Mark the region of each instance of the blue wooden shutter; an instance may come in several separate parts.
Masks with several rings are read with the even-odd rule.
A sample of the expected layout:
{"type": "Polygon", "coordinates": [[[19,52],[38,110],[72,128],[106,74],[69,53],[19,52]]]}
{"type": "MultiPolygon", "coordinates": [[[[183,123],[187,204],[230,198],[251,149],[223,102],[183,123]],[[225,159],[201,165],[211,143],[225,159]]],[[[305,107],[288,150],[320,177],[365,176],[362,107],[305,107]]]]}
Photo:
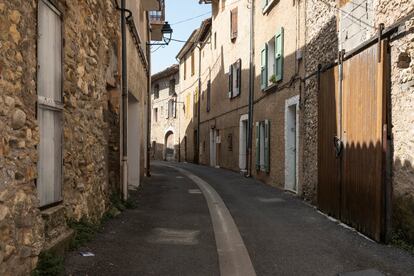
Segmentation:
{"type": "Polygon", "coordinates": [[[276,81],[281,81],[283,78],[283,58],[284,52],[283,50],[284,46],[284,29],[282,26],[278,31],[275,36],[275,73],[276,81]]]}
{"type": "Polygon", "coordinates": [[[264,141],[264,164],[265,170],[268,174],[270,171],[270,124],[269,120],[265,120],[264,123],[264,136],[265,134],[264,141]]]}
{"type": "Polygon", "coordinates": [[[258,122],[256,122],[256,170],[259,170],[260,168],[260,123],[258,122]]]}
{"type": "Polygon", "coordinates": [[[263,90],[267,87],[268,73],[268,46],[266,43],[265,46],[261,53],[261,89],[263,90]]]}
{"type": "Polygon", "coordinates": [[[230,65],[229,68],[229,73],[228,77],[229,79],[228,78],[229,88],[228,97],[231,98],[233,94],[233,65],[230,65]]]}

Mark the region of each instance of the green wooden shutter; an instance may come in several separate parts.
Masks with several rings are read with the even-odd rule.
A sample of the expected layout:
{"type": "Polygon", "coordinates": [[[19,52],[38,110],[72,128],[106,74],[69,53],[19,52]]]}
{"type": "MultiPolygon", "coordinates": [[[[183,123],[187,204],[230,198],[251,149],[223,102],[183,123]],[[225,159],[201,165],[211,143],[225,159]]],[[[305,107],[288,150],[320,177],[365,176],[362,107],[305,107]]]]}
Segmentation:
{"type": "Polygon", "coordinates": [[[262,9],[263,9],[267,6],[268,2],[268,0],[262,0],[262,9]]]}
{"type": "Polygon", "coordinates": [[[281,81],[283,78],[283,62],[284,56],[283,58],[284,52],[283,50],[284,46],[284,29],[282,26],[278,31],[275,36],[275,73],[276,81],[281,81]]]}
{"type": "Polygon", "coordinates": [[[256,170],[260,170],[260,126],[259,122],[256,122],[256,170]]]}
{"type": "Polygon", "coordinates": [[[266,43],[265,46],[261,53],[261,89],[263,90],[267,87],[268,73],[268,46],[266,43]]]}
{"type": "Polygon", "coordinates": [[[270,171],[270,124],[269,120],[265,120],[264,123],[264,136],[265,134],[264,141],[264,164],[265,170],[268,174],[270,171]]]}
{"type": "Polygon", "coordinates": [[[233,93],[233,66],[231,65],[230,64],[229,69],[228,82],[229,88],[228,97],[231,98],[233,93]]]}

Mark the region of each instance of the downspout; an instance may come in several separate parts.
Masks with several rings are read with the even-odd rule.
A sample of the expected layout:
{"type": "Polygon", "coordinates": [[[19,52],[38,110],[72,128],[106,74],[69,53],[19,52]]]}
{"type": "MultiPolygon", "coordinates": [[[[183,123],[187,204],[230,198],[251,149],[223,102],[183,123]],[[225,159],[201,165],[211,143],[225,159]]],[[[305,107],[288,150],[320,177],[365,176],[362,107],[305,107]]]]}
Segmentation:
{"type": "Polygon", "coordinates": [[[126,36],[126,20],[125,11],[126,5],[125,0],[121,0],[121,27],[122,49],[122,185],[123,199],[127,201],[128,195],[128,185],[127,181],[128,175],[128,162],[127,149],[128,151],[127,142],[127,133],[128,135],[127,126],[128,104],[128,98],[127,75],[127,59],[126,36]]]}
{"type": "Polygon", "coordinates": [[[197,109],[198,110],[197,115],[197,151],[196,149],[197,155],[197,164],[199,164],[200,152],[200,131],[201,113],[200,115],[201,107],[201,101],[200,103],[201,95],[201,49],[200,42],[197,46],[197,47],[199,50],[199,59],[198,86],[198,93],[197,98],[198,102],[197,109]]]}
{"type": "MultiPolygon", "coordinates": [[[[147,132],[146,155],[146,176],[149,177],[151,176],[150,154],[151,142],[151,109],[152,111],[151,104],[151,54],[150,47],[148,44],[146,48],[147,54],[148,65],[147,88],[147,132]]],[[[148,41],[150,41],[150,37],[151,35],[149,26],[147,29],[147,33],[148,41]]],[[[147,14],[147,22],[149,22],[148,12],[147,14]]]]}
{"type": "Polygon", "coordinates": [[[249,68],[249,100],[248,107],[249,105],[248,120],[248,143],[247,148],[248,146],[247,153],[248,151],[246,163],[247,167],[247,176],[251,177],[252,173],[252,149],[253,127],[253,111],[254,105],[253,107],[254,97],[254,40],[254,0],[250,0],[250,45],[249,68]]]}

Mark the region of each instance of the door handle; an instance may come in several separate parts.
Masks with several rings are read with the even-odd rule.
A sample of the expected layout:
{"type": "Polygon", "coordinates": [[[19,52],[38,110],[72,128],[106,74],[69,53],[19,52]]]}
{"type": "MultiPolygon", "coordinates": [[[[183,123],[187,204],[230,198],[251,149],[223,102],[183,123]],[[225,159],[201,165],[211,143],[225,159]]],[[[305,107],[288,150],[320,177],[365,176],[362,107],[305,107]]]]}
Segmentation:
{"type": "Polygon", "coordinates": [[[339,158],[341,156],[343,149],[343,142],[341,141],[339,137],[335,136],[334,135],[333,144],[334,142],[335,154],[336,158],[339,158]]]}

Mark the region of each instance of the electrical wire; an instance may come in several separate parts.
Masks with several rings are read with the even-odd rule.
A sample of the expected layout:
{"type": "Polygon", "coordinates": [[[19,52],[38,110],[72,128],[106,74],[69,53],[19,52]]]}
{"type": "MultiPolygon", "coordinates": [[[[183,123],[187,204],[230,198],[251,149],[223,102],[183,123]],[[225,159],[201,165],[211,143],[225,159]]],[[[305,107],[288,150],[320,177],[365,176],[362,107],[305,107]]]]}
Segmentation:
{"type": "Polygon", "coordinates": [[[183,23],[188,22],[192,20],[196,19],[205,15],[211,14],[211,12],[208,12],[197,16],[186,19],[170,24],[171,26],[173,25],[177,25],[183,23]]]}

